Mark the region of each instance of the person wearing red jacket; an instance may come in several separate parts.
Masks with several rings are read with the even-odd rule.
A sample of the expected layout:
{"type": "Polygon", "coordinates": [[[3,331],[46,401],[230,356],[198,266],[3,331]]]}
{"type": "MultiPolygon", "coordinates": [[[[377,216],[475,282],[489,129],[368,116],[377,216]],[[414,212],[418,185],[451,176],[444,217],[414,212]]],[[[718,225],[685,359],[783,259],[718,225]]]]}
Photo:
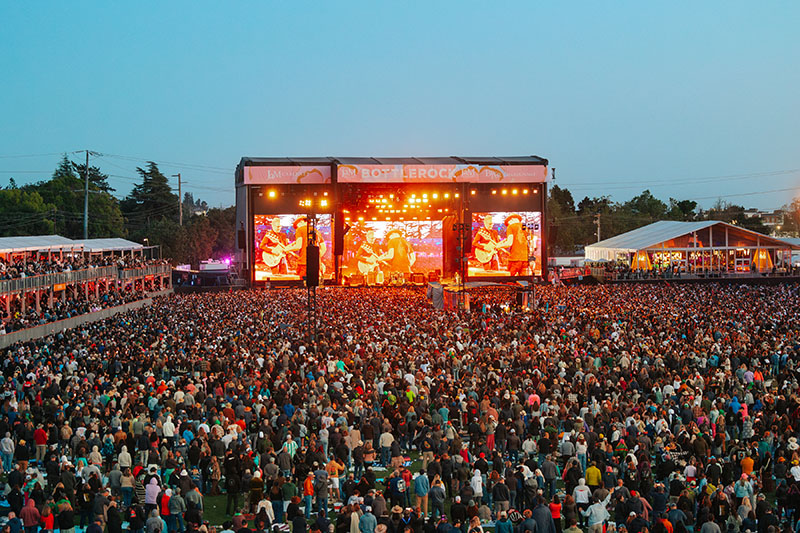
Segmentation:
{"type": "Polygon", "coordinates": [[[38,464],[42,464],[46,455],[46,451],[48,438],[47,432],[40,426],[34,431],[35,453],[35,459],[38,464]]]}

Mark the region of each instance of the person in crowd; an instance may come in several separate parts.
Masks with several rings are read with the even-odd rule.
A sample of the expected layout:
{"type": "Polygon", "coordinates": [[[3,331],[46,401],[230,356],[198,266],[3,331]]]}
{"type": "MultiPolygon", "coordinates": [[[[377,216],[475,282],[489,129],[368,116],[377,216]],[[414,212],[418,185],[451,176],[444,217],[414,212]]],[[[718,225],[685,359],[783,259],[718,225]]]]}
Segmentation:
{"type": "Polygon", "coordinates": [[[400,288],[320,288],[318,302],[326,315],[313,339],[307,333],[305,292],[298,290],[170,295],[135,311],[6,348],[0,366],[0,450],[8,486],[6,497],[17,526],[33,533],[39,528],[69,530],[77,511],[81,528],[119,530],[123,516],[135,533],[173,533],[203,529],[204,498],[223,490],[232,524],[243,511],[258,516],[258,528],[289,524],[300,530],[309,522],[327,532],[330,497],[345,510],[333,526],[355,533],[444,530],[443,523],[478,533],[490,521],[519,532],[559,533],[561,519],[572,533],[584,519],[588,530],[704,532],[746,527],[763,533],[797,523],[800,495],[800,396],[798,392],[800,285],[791,281],[777,285],[610,285],[538,288],[534,309],[517,306],[513,288],[469,288],[473,312],[441,312],[428,305],[423,290],[400,288]]]}

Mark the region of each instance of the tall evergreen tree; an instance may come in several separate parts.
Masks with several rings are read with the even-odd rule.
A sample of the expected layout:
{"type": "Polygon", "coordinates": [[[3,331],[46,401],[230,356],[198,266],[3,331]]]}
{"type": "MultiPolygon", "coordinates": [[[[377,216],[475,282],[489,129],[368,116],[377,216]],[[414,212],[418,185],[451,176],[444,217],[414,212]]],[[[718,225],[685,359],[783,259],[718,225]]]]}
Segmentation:
{"type": "Polygon", "coordinates": [[[145,169],[137,167],[137,172],[142,178],[142,183],[136,185],[130,193],[121,203],[122,210],[126,218],[140,226],[148,224],[166,217],[177,220],[178,210],[178,197],[172,193],[167,177],[160,171],[156,163],[151,161],[147,165],[145,169]]]}

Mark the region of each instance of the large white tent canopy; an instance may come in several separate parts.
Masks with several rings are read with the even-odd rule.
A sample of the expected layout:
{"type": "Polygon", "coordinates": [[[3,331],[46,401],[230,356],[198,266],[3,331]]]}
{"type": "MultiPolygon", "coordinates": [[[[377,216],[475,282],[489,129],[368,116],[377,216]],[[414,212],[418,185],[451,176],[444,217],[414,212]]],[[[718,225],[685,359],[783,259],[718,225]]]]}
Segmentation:
{"type": "Polygon", "coordinates": [[[43,235],[41,236],[28,236],[0,237],[0,252],[5,254],[19,252],[55,250],[83,250],[83,245],[76,241],[56,235],[43,235]]]}

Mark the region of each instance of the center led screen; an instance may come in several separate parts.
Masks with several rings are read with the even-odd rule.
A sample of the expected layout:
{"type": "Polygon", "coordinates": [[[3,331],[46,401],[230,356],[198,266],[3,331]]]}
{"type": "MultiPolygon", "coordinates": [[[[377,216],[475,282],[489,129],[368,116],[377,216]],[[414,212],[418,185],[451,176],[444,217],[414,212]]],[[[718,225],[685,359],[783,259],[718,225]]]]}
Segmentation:
{"type": "Polygon", "coordinates": [[[472,252],[468,262],[469,268],[468,277],[522,276],[541,275],[542,263],[541,212],[478,212],[472,214],[472,252]]]}
{"type": "Polygon", "coordinates": [[[350,226],[345,236],[345,255],[343,259],[343,275],[348,276],[360,274],[367,276],[377,275],[378,279],[396,279],[412,273],[425,273],[442,270],[442,220],[431,221],[366,221],[346,222],[350,226]]]}
{"type": "MultiPolygon", "coordinates": [[[[305,276],[306,268],[306,252],[308,240],[308,220],[305,214],[279,214],[277,215],[254,215],[254,259],[255,281],[278,280],[298,280],[305,276]]],[[[331,215],[317,215],[317,243],[320,249],[320,278],[329,280],[333,275],[331,240],[331,215]]]]}

